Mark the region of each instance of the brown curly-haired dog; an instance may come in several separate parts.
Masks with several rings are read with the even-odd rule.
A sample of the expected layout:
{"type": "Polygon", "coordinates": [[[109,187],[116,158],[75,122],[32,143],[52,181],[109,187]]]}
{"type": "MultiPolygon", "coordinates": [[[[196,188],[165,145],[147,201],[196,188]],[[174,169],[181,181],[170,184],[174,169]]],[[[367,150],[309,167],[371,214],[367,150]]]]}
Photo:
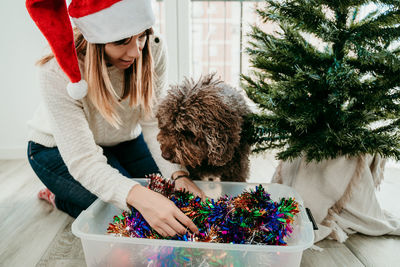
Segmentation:
{"type": "Polygon", "coordinates": [[[248,175],[250,147],[241,135],[244,115],[251,113],[242,95],[235,89],[217,79],[211,74],[200,79],[197,83],[186,78],[182,85],[172,86],[164,100],[160,103],[157,113],[158,123],[160,130],[157,138],[161,145],[162,157],[174,163],[178,163],[187,168],[190,173],[192,179],[204,179],[210,177],[217,177],[224,181],[245,181],[248,175]]]}

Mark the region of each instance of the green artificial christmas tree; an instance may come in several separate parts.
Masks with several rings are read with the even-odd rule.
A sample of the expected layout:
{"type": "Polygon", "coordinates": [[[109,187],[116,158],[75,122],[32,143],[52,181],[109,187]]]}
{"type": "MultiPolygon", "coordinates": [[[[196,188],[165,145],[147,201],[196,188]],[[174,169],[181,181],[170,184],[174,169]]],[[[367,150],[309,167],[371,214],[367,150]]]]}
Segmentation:
{"type": "Polygon", "coordinates": [[[267,0],[266,8],[256,10],[263,21],[279,24],[280,31],[273,34],[264,33],[259,27],[254,26],[250,35],[252,40],[247,51],[250,56],[254,72],[248,76],[243,76],[243,86],[249,96],[263,112],[253,115],[250,119],[252,126],[247,133],[255,146],[255,152],[268,149],[279,149],[278,158],[284,160],[305,156],[308,161],[318,161],[344,156],[357,156],[367,154],[378,154],[384,157],[393,157],[400,161],[400,136],[399,132],[400,118],[400,48],[396,44],[400,37],[400,1],[394,0],[373,1],[361,0],[267,0]],[[377,9],[360,18],[359,13],[362,7],[375,2],[377,9]]]}
{"type": "Polygon", "coordinates": [[[250,56],[253,70],[248,76],[242,76],[244,87],[248,95],[259,107],[259,112],[251,115],[243,131],[253,145],[256,152],[272,149],[280,150],[277,155],[280,160],[272,181],[292,186],[303,198],[305,206],[310,208],[319,227],[315,234],[315,242],[329,237],[344,243],[348,234],[359,232],[369,235],[400,234],[400,220],[381,209],[375,193],[384,176],[385,159],[390,157],[400,160],[400,47],[400,0],[368,1],[364,0],[267,0],[265,8],[257,11],[264,23],[271,23],[279,27],[275,33],[268,34],[259,27],[252,28],[250,46],[247,50],[250,56]],[[376,6],[375,11],[369,11],[364,14],[372,6],[376,6]]]}

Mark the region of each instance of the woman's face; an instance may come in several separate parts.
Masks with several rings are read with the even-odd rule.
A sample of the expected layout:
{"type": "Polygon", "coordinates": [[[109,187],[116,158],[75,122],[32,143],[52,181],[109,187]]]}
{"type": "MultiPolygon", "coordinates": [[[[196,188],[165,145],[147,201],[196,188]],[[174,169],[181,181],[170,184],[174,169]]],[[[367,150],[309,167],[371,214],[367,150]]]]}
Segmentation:
{"type": "Polygon", "coordinates": [[[111,43],[107,43],[105,46],[105,50],[106,62],[113,65],[119,69],[126,69],[130,67],[133,63],[135,59],[139,58],[147,40],[147,35],[145,30],[144,32],[122,40],[111,43]]]}

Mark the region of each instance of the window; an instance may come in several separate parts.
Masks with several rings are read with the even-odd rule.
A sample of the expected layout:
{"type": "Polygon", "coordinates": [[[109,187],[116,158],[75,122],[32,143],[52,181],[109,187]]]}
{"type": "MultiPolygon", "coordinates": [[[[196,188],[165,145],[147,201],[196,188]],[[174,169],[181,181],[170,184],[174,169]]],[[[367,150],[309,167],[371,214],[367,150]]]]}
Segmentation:
{"type": "MultiPolygon", "coordinates": [[[[249,67],[249,59],[244,51],[248,41],[247,34],[250,30],[250,26],[256,24],[258,20],[255,9],[264,4],[264,0],[232,0],[228,1],[200,0],[153,0],[159,25],[161,32],[166,38],[168,47],[170,66],[169,72],[170,82],[180,82],[185,75],[196,78],[202,75],[214,72],[225,81],[234,86],[239,86],[241,72],[245,74],[249,67]]],[[[273,30],[271,25],[264,26],[273,30]]]]}
{"type": "Polygon", "coordinates": [[[165,20],[164,5],[165,5],[164,1],[154,0],[152,0],[152,5],[154,12],[156,21],[155,22],[154,30],[159,33],[163,35],[165,34],[165,20]]]}

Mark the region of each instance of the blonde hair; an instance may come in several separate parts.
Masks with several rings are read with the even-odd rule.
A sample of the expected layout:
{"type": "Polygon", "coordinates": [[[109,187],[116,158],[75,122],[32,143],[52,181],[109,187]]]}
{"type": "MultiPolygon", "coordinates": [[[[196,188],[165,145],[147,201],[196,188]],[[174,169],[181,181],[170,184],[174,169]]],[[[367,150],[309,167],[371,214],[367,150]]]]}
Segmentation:
{"type": "MultiPolygon", "coordinates": [[[[74,29],[75,43],[78,59],[84,61],[84,78],[88,84],[88,98],[94,106],[104,118],[108,122],[118,129],[122,123],[116,109],[120,105],[120,101],[129,98],[129,103],[130,107],[137,106],[144,110],[144,116],[148,116],[152,115],[153,96],[153,62],[149,41],[149,37],[147,39],[142,51],[141,55],[128,69],[124,70],[124,83],[122,96],[118,96],[113,87],[108,72],[105,57],[105,44],[96,44],[88,43],[78,29],[74,29]]],[[[42,65],[54,58],[54,54],[49,54],[38,61],[37,64],[42,65]]],[[[146,32],[147,37],[153,33],[153,29],[148,29],[146,32]]],[[[122,43],[120,40],[114,43],[122,43]]]]}

